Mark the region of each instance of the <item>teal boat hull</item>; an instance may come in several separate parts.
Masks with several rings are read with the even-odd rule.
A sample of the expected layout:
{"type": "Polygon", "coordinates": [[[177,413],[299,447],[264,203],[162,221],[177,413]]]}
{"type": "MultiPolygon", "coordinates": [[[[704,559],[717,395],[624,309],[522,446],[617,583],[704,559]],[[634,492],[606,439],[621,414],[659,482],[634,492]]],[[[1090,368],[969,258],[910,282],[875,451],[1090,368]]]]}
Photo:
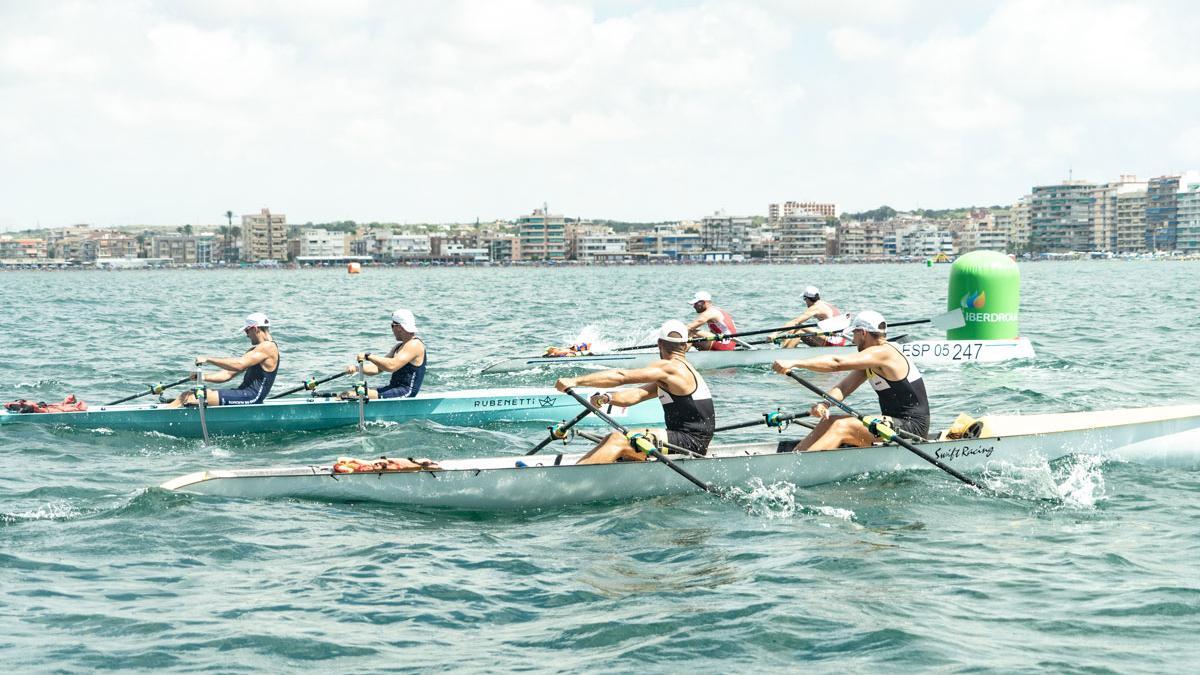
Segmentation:
{"type": "MultiPolygon", "coordinates": [[[[485,426],[503,424],[551,424],[572,419],[583,409],[570,395],[551,389],[528,389],[473,390],[423,395],[412,398],[371,400],[363,408],[363,418],[368,422],[402,422],[425,419],[449,426],[485,426]]],[[[359,402],[307,398],[270,401],[256,405],[206,407],[205,420],[209,435],[227,435],[289,431],[314,431],[357,425],[359,421],[359,402]]],[[[195,408],[169,408],[161,404],[99,406],[86,411],[55,413],[0,413],[0,423],[10,425],[23,423],[59,426],[77,429],[104,429],[116,431],[157,432],[178,437],[197,438],[202,436],[199,411],[195,408]]],[[[655,403],[648,402],[631,408],[612,408],[610,415],[626,426],[662,426],[662,408],[655,403]]],[[[593,416],[587,416],[580,424],[594,427],[605,423],[593,416]]]]}

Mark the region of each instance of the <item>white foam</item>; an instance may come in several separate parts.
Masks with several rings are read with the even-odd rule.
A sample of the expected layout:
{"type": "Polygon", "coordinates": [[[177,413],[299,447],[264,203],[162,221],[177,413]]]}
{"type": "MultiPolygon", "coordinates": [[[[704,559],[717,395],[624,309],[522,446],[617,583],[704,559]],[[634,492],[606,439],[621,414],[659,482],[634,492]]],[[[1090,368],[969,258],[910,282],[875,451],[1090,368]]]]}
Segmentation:
{"type": "Polygon", "coordinates": [[[766,484],[759,478],[753,478],[744,489],[733,487],[730,494],[753,515],[770,519],[792,518],[798,513],[809,513],[852,523],[855,514],[852,510],[826,506],[806,506],[796,501],[796,486],[789,482],[783,481],[766,484]]]}

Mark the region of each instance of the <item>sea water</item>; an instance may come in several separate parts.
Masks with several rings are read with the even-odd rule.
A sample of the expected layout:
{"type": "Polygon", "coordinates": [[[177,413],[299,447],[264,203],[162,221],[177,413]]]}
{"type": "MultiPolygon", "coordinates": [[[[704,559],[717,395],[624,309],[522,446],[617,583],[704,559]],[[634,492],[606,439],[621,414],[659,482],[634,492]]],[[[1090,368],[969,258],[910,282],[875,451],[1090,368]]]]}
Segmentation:
{"type": "MultiPolygon", "coordinates": [[[[168,493],[153,486],[195,469],[326,463],[337,456],[422,455],[438,458],[521,453],[543,436],[537,428],[465,429],[417,422],[320,432],[218,438],[210,445],[158,434],[0,424],[0,661],[13,671],[416,671],[699,672],[887,670],[1117,672],[1191,671],[1200,657],[1200,473],[1099,460],[1083,449],[1063,460],[995,469],[982,477],[1003,496],[977,495],[938,471],[872,474],[811,488],[757,481],[735,486],[735,499],[688,496],[495,514],[301,500],[247,501],[168,493]]],[[[780,325],[803,309],[799,290],[811,284],[844,310],[875,309],[894,322],[945,312],[948,266],[913,265],[367,269],[353,277],[338,269],[0,273],[0,399],[60,400],[70,392],[95,405],[186,374],[195,355],[236,355],[247,347],[240,318],[253,310],[270,314],[282,355],[278,388],[341,370],[357,352],[388,349],[390,310],[412,308],[429,350],[426,392],[486,387],[551,386],[559,370],[480,375],[483,364],[584,339],[611,345],[635,344],[667,318],[688,318],[693,291],[708,289],[744,330],[780,325]]],[[[1193,364],[1200,318],[1197,263],[1104,261],[1023,264],[1021,331],[1038,350],[1035,361],[926,368],[936,428],[969,414],[1078,411],[1198,401],[1193,364]]],[[[813,397],[763,366],[707,373],[721,424],[749,420],[769,410],[806,408],[813,397]]],[[[776,431],[750,429],[719,440],[777,439],[776,431]]],[[[850,402],[874,410],[869,390],[850,402]]]]}

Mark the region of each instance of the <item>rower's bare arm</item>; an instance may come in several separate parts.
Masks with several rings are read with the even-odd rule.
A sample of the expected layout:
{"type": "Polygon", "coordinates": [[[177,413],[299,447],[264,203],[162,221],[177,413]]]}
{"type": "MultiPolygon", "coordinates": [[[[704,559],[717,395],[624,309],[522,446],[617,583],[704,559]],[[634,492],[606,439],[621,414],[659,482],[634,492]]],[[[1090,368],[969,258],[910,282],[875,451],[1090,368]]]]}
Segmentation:
{"type": "Polygon", "coordinates": [[[868,349],[854,354],[825,356],[808,359],[792,360],[777,360],[773,366],[776,371],[784,375],[788,369],[801,368],[816,372],[839,372],[881,367],[887,364],[886,353],[872,349],[868,349]]]}
{"type": "Polygon", "coordinates": [[[220,358],[210,357],[204,360],[205,362],[226,371],[230,371],[234,373],[243,371],[266,360],[269,356],[264,349],[256,348],[237,358],[220,358]]]}
{"type": "Polygon", "coordinates": [[[692,321],[687,326],[690,332],[706,324],[711,320],[720,320],[722,317],[721,313],[712,308],[711,308],[701,313],[692,321]]]}
{"type": "Polygon", "coordinates": [[[414,340],[410,340],[392,357],[372,355],[370,361],[377,367],[377,371],[394,372],[402,368],[416,359],[421,354],[420,344],[414,340]]]}
{"type": "Polygon", "coordinates": [[[622,389],[617,391],[609,392],[610,401],[614,405],[622,407],[629,407],[653,398],[657,397],[657,385],[653,384],[649,384],[640,386],[622,389]]]}
{"type": "Polygon", "coordinates": [[[667,361],[657,361],[645,367],[636,369],[617,369],[602,371],[585,375],[577,378],[560,378],[555,385],[559,391],[565,391],[569,388],[581,387],[610,388],[630,384],[654,384],[665,379],[669,375],[666,369],[667,361]]]}
{"type": "Polygon", "coordinates": [[[207,383],[212,383],[217,384],[226,382],[234,378],[238,371],[222,370],[217,372],[204,374],[204,381],[207,383]]]}
{"type": "Polygon", "coordinates": [[[845,376],[830,392],[836,392],[835,398],[838,400],[844,400],[846,396],[852,393],[866,381],[866,375],[864,371],[854,371],[845,376]]]}

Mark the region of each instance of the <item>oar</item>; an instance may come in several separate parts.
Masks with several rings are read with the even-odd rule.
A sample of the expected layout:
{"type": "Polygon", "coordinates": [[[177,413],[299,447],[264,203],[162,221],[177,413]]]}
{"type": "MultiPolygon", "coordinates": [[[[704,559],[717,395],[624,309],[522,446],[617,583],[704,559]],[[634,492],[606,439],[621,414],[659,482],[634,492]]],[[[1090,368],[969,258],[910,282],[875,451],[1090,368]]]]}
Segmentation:
{"type": "MultiPolygon", "coordinates": [[[[765,329],[760,329],[749,331],[741,331],[733,333],[722,333],[709,337],[688,338],[687,342],[692,343],[723,340],[770,333],[788,330],[796,330],[802,328],[818,327],[824,330],[838,331],[844,329],[848,324],[849,319],[841,315],[812,324],[794,325],[765,329]]],[[[652,344],[630,346],[618,348],[611,351],[618,352],[652,348],[658,345],[652,344]]]]}
{"type": "Polygon", "coordinates": [[[209,445],[209,437],[206,420],[207,394],[207,388],[204,379],[204,374],[198,361],[195,371],[196,384],[193,391],[197,404],[198,415],[202,434],[203,445],[209,445]]]}
{"type": "Polygon", "coordinates": [[[160,383],[153,385],[147,385],[147,391],[125,397],[103,405],[109,406],[116,405],[148,395],[153,394],[160,394],[167,389],[183,384],[191,380],[191,375],[174,382],[165,384],[160,383]]]}
{"type": "Polygon", "coordinates": [[[566,438],[566,432],[572,427],[582,420],[592,412],[587,407],[574,418],[568,422],[559,424],[549,429],[549,436],[525,454],[532,455],[537,453],[552,442],[556,440],[561,440],[566,438]]]}
{"type": "Polygon", "coordinates": [[[583,396],[578,393],[571,386],[564,391],[577,400],[580,404],[623,435],[640,450],[654,457],[674,471],[704,491],[715,494],[720,494],[715,488],[700,480],[668,458],[644,436],[637,434],[631,434],[627,428],[594,406],[583,396]]]}
{"type": "MultiPolygon", "coordinates": [[[[951,330],[965,326],[965,319],[961,309],[957,309],[928,318],[902,321],[888,324],[888,328],[908,326],[929,323],[940,330],[951,330]]],[[[844,328],[824,330],[819,332],[779,336],[779,339],[786,339],[794,337],[834,335],[844,332],[844,328]]],[[[772,341],[766,340],[753,344],[763,344],[772,341]]]]}
{"type": "Polygon", "coordinates": [[[311,378],[299,386],[270,397],[271,399],[275,399],[284,397],[303,390],[313,391],[320,385],[344,376],[349,373],[343,372],[320,379],[311,378]]]}
{"type": "Polygon", "coordinates": [[[893,442],[918,456],[964,483],[982,491],[982,487],[974,481],[938,459],[928,454],[906,440],[877,417],[868,418],[860,414],[843,402],[833,397],[827,392],[809,382],[792,369],[787,371],[787,375],[805,387],[859,420],[875,435],[886,442],[893,442]]]}
{"type": "Polygon", "coordinates": [[[806,422],[794,421],[800,418],[808,416],[810,412],[792,413],[783,413],[779,411],[763,413],[760,419],[718,427],[714,429],[714,433],[756,426],[765,424],[767,427],[783,429],[786,424],[793,422],[811,429],[816,425],[806,422]]]}

